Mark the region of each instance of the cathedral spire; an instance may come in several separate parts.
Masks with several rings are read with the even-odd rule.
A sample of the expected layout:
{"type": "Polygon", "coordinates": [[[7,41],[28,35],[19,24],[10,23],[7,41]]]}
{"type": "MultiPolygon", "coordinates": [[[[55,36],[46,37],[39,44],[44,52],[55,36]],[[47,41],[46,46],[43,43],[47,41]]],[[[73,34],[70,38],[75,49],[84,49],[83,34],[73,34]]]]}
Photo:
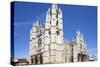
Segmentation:
{"type": "Polygon", "coordinates": [[[79,41],[81,37],[79,36],[81,36],[80,31],[77,27],[76,36],[76,41],[79,41]]]}
{"type": "Polygon", "coordinates": [[[61,9],[59,7],[59,12],[62,13],[61,9]]]}
{"type": "Polygon", "coordinates": [[[76,40],[79,41],[79,40],[84,41],[83,34],[79,31],[81,30],[77,29],[76,34],[76,40]]]}
{"type": "Polygon", "coordinates": [[[79,35],[80,35],[80,30],[77,28],[76,34],[79,35]]]}
{"type": "Polygon", "coordinates": [[[53,5],[52,3],[52,8],[59,8],[56,6],[58,5],[54,3],[53,5]]]}
{"type": "Polygon", "coordinates": [[[36,20],[36,26],[39,26],[39,22],[40,21],[36,20]]]}

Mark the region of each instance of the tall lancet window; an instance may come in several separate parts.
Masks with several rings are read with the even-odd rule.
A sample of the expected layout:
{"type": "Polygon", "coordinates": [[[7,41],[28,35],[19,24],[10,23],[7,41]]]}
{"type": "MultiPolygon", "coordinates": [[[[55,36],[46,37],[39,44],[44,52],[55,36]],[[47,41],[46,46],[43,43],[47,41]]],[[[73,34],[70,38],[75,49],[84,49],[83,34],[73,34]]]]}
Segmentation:
{"type": "Polygon", "coordinates": [[[49,29],[49,35],[51,35],[51,31],[49,29]]]}
{"type": "Polygon", "coordinates": [[[41,47],[41,43],[42,41],[40,37],[38,40],[38,47],[41,47]]]}
{"type": "Polygon", "coordinates": [[[56,11],[57,13],[56,18],[58,18],[59,11],[57,9],[56,11]]]}
{"type": "Polygon", "coordinates": [[[61,34],[59,32],[59,31],[56,31],[57,35],[61,34]]]}
{"type": "Polygon", "coordinates": [[[56,26],[58,26],[58,21],[57,19],[56,26]]]}

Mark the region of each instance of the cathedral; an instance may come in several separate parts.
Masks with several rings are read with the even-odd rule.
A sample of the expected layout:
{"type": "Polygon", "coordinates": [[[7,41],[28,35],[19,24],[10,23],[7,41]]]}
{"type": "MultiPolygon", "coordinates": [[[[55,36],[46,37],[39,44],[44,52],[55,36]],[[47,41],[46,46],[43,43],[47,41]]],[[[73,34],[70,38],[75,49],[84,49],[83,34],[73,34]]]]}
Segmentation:
{"type": "Polygon", "coordinates": [[[58,4],[52,4],[51,8],[48,9],[46,13],[45,23],[44,24],[40,24],[40,22],[38,20],[34,23],[33,24],[32,29],[30,31],[30,39],[29,54],[29,64],[51,64],[60,63],[75,62],[82,62],[89,61],[89,55],[88,57],[86,42],[84,40],[83,34],[82,34],[79,29],[78,31],[77,29],[76,34],[75,40],[69,41],[64,40],[63,22],[63,15],[61,9],[56,5],[58,4]]]}

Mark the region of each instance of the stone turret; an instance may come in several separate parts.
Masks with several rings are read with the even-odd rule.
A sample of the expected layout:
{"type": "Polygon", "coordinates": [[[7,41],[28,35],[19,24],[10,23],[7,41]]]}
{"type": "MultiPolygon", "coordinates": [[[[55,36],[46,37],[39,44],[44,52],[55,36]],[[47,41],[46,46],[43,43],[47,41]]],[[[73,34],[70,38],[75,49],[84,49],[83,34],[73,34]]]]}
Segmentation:
{"type": "Polygon", "coordinates": [[[81,30],[77,30],[76,33],[76,39],[74,43],[73,44],[73,62],[78,62],[87,61],[88,60],[87,49],[86,44],[84,40],[83,35],[80,31],[81,30]]]}
{"type": "Polygon", "coordinates": [[[61,8],[60,10],[56,4],[52,4],[52,7],[48,9],[47,15],[46,16],[45,31],[45,47],[44,51],[45,49],[44,56],[44,63],[63,63],[64,61],[64,48],[63,33],[63,28],[62,15],[61,8]]]}

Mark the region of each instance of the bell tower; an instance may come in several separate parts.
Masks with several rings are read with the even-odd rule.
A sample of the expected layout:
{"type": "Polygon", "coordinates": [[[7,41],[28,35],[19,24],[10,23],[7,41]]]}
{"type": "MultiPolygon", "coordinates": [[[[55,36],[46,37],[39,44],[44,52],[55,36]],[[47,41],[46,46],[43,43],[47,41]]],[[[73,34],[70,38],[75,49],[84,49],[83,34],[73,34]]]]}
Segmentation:
{"type": "Polygon", "coordinates": [[[58,8],[57,4],[52,4],[51,8],[48,9],[46,16],[45,31],[45,35],[44,33],[45,37],[45,41],[44,52],[45,50],[44,55],[44,63],[63,63],[64,61],[64,47],[63,32],[63,25],[62,16],[62,12],[60,8],[58,8]]]}

